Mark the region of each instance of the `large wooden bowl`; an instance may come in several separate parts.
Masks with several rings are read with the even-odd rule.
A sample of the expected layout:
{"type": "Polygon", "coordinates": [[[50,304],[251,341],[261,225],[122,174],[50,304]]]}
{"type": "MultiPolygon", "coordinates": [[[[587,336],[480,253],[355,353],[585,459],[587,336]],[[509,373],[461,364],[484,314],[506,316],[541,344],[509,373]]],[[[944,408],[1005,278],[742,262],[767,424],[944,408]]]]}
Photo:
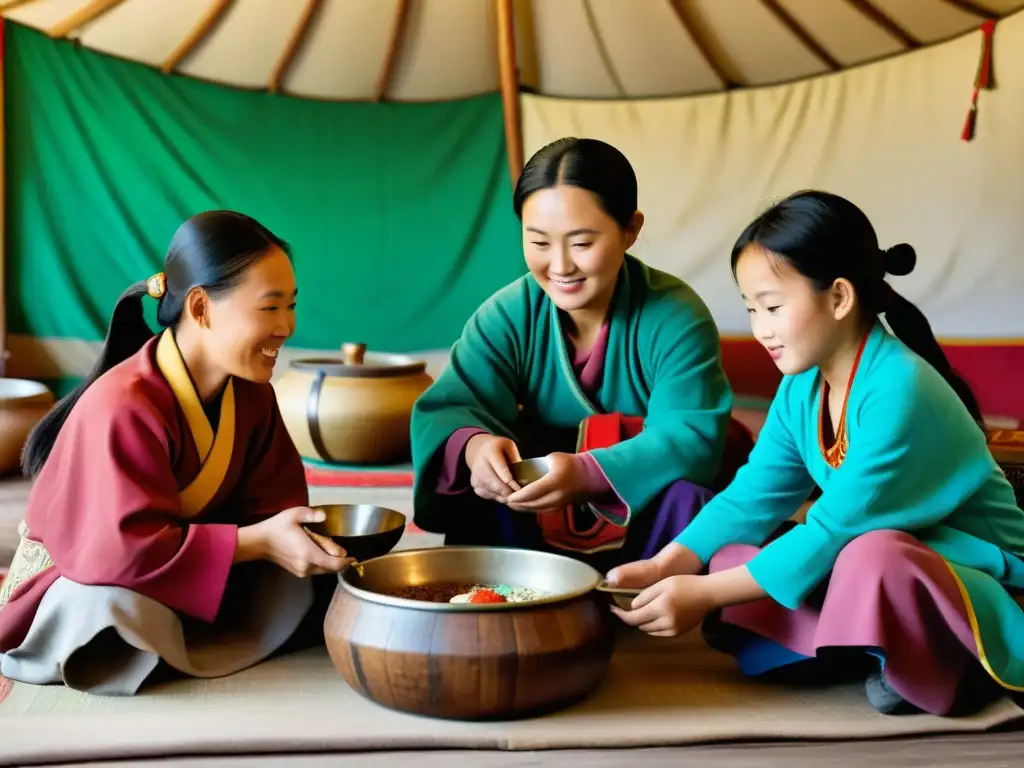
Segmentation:
{"type": "Polygon", "coordinates": [[[614,645],[614,628],[606,597],[594,591],[602,576],[588,565],[559,555],[516,549],[465,547],[445,547],[392,553],[347,570],[342,576],[325,620],[325,638],[332,661],[349,685],[364,697],[392,709],[446,719],[515,719],[560,709],[587,696],[601,683],[608,669],[614,645]],[[502,584],[548,591],[551,597],[529,602],[479,605],[423,602],[393,597],[382,592],[395,587],[422,585],[436,582],[502,584]]]}
{"type": "Polygon", "coordinates": [[[16,472],[20,467],[20,455],[28,436],[32,429],[46,414],[54,404],[55,400],[53,393],[44,385],[38,382],[22,379],[0,378],[0,476],[6,475],[16,472]]]}

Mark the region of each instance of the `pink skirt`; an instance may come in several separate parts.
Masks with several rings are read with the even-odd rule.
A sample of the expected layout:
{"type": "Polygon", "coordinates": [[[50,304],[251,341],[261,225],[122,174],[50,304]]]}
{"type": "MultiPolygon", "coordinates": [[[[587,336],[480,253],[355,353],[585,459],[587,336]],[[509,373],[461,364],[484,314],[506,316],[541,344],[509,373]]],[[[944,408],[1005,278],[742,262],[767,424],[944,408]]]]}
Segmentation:
{"type": "MultiPolygon", "coordinates": [[[[852,649],[858,657],[883,666],[886,684],[907,702],[926,712],[945,716],[953,711],[960,688],[970,677],[989,679],[980,662],[966,607],[954,578],[942,557],[907,533],[887,530],[868,533],[855,539],[841,551],[829,580],[799,608],[791,611],[768,598],[727,608],[706,624],[705,631],[709,644],[734,655],[745,674],[759,675],[813,660],[821,663],[840,656],[848,663],[852,649]]],[[[745,545],[729,545],[712,558],[711,573],[746,564],[760,549],[745,545]]]]}

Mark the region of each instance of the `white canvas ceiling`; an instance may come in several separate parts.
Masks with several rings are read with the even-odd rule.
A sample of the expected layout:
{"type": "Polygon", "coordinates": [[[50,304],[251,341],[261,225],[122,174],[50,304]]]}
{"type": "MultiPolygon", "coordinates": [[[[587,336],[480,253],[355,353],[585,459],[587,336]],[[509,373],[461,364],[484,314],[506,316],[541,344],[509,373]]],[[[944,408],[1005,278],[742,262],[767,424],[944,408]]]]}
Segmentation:
{"type": "MultiPolygon", "coordinates": [[[[495,0],[0,0],[0,11],[8,18],[59,37],[75,38],[85,47],[186,75],[245,88],[266,89],[273,83],[294,96],[343,100],[446,100],[498,90],[497,15],[495,0]]],[[[523,86],[547,96],[626,99],[686,95],[784,82],[846,68],[927,45],[976,29],[987,16],[1002,16],[1024,8],[1024,0],[515,0],[520,79],[523,86]]]]}

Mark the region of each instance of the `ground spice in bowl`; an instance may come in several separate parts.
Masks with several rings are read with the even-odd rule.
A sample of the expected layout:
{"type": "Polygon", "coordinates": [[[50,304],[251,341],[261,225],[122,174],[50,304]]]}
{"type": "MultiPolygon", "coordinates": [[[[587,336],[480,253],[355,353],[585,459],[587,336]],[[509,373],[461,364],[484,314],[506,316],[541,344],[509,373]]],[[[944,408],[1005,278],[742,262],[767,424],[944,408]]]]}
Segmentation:
{"type": "Polygon", "coordinates": [[[388,590],[387,594],[394,597],[429,602],[437,602],[470,603],[477,604],[507,602],[525,602],[546,597],[547,593],[532,589],[502,585],[485,585],[466,583],[434,583],[414,586],[409,586],[388,590]]]}

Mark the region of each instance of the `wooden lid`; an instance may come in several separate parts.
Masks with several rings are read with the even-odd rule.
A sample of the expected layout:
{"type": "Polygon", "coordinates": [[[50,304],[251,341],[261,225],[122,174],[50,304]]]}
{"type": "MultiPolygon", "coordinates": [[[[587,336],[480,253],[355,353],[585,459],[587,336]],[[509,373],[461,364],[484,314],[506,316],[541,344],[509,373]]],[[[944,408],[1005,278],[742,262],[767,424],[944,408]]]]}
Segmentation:
{"type": "Polygon", "coordinates": [[[987,434],[989,448],[997,462],[1009,464],[1024,464],[1024,430],[1012,430],[1000,429],[998,430],[989,430],[987,434]]]}
{"type": "Polygon", "coordinates": [[[342,355],[338,357],[306,358],[291,361],[290,367],[300,370],[321,372],[326,376],[333,376],[351,378],[388,378],[419,374],[426,370],[426,362],[406,355],[390,354],[366,354],[366,344],[358,343],[346,343],[341,347],[342,355]]]}

